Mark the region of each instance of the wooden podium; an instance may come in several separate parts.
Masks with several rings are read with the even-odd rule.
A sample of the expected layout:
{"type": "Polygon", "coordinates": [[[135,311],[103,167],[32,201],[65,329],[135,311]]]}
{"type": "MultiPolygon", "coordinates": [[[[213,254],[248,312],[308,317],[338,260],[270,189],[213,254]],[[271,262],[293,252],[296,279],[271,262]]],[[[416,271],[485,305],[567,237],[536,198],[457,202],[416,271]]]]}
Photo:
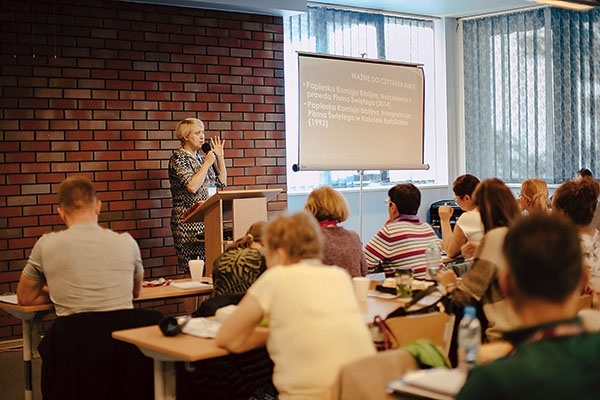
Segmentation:
{"type": "Polygon", "coordinates": [[[280,193],[282,189],[259,189],[257,190],[231,190],[219,191],[183,219],[183,222],[204,222],[205,266],[204,272],[205,276],[212,276],[213,262],[224,250],[228,242],[242,237],[253,223],[263,220],[267,222],[267,210],[266,203],[280,193]],[[225,236],[226,232],[231,232],[230,238],[225,236]]]}

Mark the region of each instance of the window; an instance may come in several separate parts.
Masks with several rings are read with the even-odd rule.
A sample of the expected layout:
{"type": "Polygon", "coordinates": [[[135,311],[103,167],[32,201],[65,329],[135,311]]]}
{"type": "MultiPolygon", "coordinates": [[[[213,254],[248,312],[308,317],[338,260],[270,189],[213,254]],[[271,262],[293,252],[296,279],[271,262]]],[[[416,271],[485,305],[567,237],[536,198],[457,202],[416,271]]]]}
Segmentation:
{"type": "Polygon", "coordinates": [[[482,178],[499,177],[507,182],[517,183],[531,177],[538,177],[554,184],[573,177],[578,168],[587,167],[597,174],[600,170],[596,155],[598,148],[600,114],[596,111],[600,104],[600,76],[593,72],[600,69],[600,63],[595,55],[600,51],[600,38],[593,36],[593,29],[600,30],[600,10],[582,13],[550,8],[546,8],[510,14],[462,21],[463,38],[466,158],[466,170],[482,178]]]}
{"type": "Polygon", "coordinates": [[[315,187],[327,184],[337,188],[360,187],[360,174],[356,171],[306,171],[292,172],[291,165],[297,162],[298,154],[297,86],[298,78],[296,51],[301,51],[357,57],[363,57],[424,64],[426,97],[425,114],[425,161],[433,167],[427,171],[364,171],[363,185],[386,186],[401,181],[412,181],[416,183],[447,183],[446,127],[444,121],[439,122],[435,112],[434,41],[434,21],[386,15],[378,13],[343,10],[327,7],[308,6],[308,13],[288,17],[284,20],[285,38],[285,71],[288,192],[306,192],[315,187]]]}

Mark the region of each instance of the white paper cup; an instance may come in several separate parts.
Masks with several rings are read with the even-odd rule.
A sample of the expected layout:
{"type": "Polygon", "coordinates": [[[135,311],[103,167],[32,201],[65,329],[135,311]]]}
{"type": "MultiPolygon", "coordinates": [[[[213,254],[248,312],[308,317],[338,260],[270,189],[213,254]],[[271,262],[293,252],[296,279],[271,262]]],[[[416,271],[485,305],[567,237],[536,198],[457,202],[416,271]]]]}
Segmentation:
{"type": "Polygon", "coordinates": [[[188,264],[192,280],[196,281],[200,281],[203,276],[204,268],[204,261],[200,259],[196,259],[198,260],[189,260],[188,264]]]}
{"type": "Polygon", "coordinates": [[[354,290],[356,297],[359,302],[366,302],[366,300],[370,284],[370,279],[366,277],[352,277],[354,290]]]}

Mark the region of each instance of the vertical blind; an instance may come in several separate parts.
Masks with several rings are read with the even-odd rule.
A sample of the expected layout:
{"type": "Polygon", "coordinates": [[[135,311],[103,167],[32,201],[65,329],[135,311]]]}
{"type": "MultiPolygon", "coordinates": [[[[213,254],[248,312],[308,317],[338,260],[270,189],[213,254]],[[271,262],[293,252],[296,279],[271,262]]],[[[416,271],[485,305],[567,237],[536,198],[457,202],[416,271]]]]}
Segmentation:
{"type": "Polygon", "coordinates": [[[596,127],[600,121],[596,105],[599,100],[600,78],[595,75],[600,63],[599,9],[583,13],[557,9],[546,8],[510,14],[463,21],[466,162],[467,172],[474,173],[481,178],[498,177],[508,182],[520,182],[531,177],[540,177],[550,183],[557,183],[571,178],[580,167],[587,167],[597,174],[600,170],[596,156],[598,131],[596,127]]]}

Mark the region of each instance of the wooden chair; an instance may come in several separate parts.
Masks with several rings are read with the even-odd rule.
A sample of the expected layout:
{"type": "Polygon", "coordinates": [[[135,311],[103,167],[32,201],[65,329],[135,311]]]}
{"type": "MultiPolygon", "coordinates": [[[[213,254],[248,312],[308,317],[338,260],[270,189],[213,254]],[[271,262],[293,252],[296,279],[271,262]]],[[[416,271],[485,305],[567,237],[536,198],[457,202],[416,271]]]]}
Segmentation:
{"type": "Polygon", "coordinates": [[[578,299],[578,311],[585,309],[591,309],[592,307],[592,295],[590,294],[582,294],[578,299]]]}
{"type": "Polygon", "coordinates": [[[408,351],[401,349],[380,352],[374,355],[365,357],[347,364],[342,367],[337,379],[332,388],[331,400],[382,400],[394,397],[393,395],[387,394],[386,385],[389,381],[399,378],[406,372],[419,369],[418,365],[414,357],[408,351]]]}
{"type": "Polygon", "coordinates": [[[431,313],[388,318],[385,321],[392,331],[398,340],[400,346],[402,346],[416,340],[425,339],[430,341],[439,347],[443,354],[448,357],[454,328],[455,315],[439,312],[431,313]]]}

